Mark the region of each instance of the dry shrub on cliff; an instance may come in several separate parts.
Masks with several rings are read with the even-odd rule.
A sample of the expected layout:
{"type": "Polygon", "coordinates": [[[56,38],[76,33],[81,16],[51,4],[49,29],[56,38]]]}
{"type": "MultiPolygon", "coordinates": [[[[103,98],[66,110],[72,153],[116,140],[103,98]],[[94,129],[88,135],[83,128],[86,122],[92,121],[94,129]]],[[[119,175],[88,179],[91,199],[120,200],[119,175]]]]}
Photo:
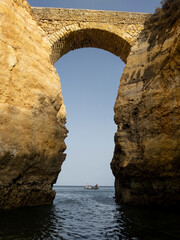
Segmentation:
{"type": "Polygon", "coordinates": [[[161,2],[162,8],[157,8],[155,12],[154,17],[157,17],[159,21],[165,21],[168,25],[168,27],[171,27],[177,21],[180,16],[180,0],[162,0],[161,2]]]}
{"type": "Polygon", "coordinates": [[[156,44],[157,43],[159,44],[164,42],[169,35],[170,34],[172,34],[172,28],[176,23],[180,17],[180,0],[162,0],[161,2],[162,8],[156,8],[155,12],[145,24],[145,33],[148,38],[149,46],[148,50],[152,49],[156,44]]]}

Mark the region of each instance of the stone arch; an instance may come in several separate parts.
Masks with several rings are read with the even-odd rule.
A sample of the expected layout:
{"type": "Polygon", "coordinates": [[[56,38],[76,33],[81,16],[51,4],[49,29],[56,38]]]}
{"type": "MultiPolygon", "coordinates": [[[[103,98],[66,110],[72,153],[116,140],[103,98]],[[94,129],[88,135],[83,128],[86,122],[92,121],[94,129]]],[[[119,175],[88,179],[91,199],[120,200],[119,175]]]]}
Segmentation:
{"type": "Polygon", "coordinates": [[[80,48],[91,47],[99,48],[110,52],[120,57],[122,61],[126,63],[127,58],[129,54],[131,46],[131,40],[128,36],[124,36],[119,28],[110,24],[104,23],[87,23],[79,23],[71,25],[66,26],[49,36],[49,40],[51,44],[52,48],[50,59],[52,64],[55,64],[56,61],[65,54],[72,50],[80,48]]]}

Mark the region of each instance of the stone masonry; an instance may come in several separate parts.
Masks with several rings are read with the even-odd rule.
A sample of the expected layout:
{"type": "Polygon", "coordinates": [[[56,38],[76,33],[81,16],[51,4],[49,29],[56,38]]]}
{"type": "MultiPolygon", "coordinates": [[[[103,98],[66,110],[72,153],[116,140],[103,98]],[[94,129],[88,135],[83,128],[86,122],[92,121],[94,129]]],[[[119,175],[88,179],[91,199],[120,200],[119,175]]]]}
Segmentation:
{"type": "Polygon", "coordinates": [[[46,32],[47,38],[50,42],[52,47],[51,60],[53,64],[62,56],[68,52],[75,49],[79,48],[88,47],[94,47],[103,49],[108,51],[118,56],[125,62],[129,53],[132,44],[138,36],[142,30],[144,26],[145,20],[152,14],[137,13],[119,12],[107,11],[85,10],[66,9],[48,8],[32,8],[32,13],[34,18],[38,23],[41,28],[46,32]]]}

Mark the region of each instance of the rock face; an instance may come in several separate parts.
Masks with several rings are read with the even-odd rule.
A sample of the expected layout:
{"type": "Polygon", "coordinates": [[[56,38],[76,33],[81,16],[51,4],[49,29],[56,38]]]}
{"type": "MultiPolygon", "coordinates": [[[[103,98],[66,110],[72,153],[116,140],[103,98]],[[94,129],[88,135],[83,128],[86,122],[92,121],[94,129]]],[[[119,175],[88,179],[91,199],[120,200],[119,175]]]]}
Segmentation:
{"type": "Polygon", "coordinates": [[[121,81],[115,107],[115,121],[118,127],[115,137],[115,149],[111,167],[115,178],[116,200],[129,204],[177,204],[180,199],[179,163],[180,157],[180,131],[179,127],[180,119],[180,60],[179,56],[180,48],[179,0],[167,0],[167,4],[153,16],[144,14],[108,13],[76,10],[34,9],[32,14],[28,3],[24,0],[0,0],[0,94],[0,208],[6,209],[15,207],[51,204],[56,193],[51,189],[61,169],[61,165],[65,158],[64,151],[66,147],[64,141],[67,131],[64,125],[66,121],[66,113],[61,93],[60,81],[55,69],[51,64],[68,51],[81,47],[99,47],[107,50],[119,56],[127,63],[121,81]],[[114,28],[112,22],[108,25],[104,21],[104,13],[108,20],[116,23],[114,28]],[[97,23],[91,23],[90,18],[99,19],[97,23]],[[57,17],[60,12],[65,20],[57,17]],[[111,43],[112,39],[117,39],[115,44],[111,43]],[[76,11],[79,20],[73,15],[76,11]],[[129,24],[124,22],[129,18],[129,24]]]}
{"type": "Polygon", "coordinates": [[[64,141],[67,131],[64,126],[66,115],[61,93],[61,88],[59,78],[54,67],[50,64],[49,57],[51,50],[50,44],[47,40],[44,32],[31,17],[31,10],[28,4],[25,0],[0,0],[0,62],[1,66],[0,71],[0,151],[0,208],[7,208],[38,205],[52,203],[55,193],[52,189],[52,184],[55,182],[65,157],[63,153],[66,147],[64,141]]]}
{"type": "Polygon", "coordinates": [[[114,155],[111,166],[115,178],[116,200],[122,203],[135,205],[152,204],[170,205],[179,203],[180,199],[180,131],[179,127],[180,121],[180,60],[179,56],[180,50],[180,22],[178,18],[180,6],[178,1],[174,1],[176,6],[166,5],[147,21],[144,30],[134,44],[128,57],[126,66],[120,82],[119,90],[114,109],[115,111],[115,121],[118,126],[117,132],[115,135],[115,148],[114,155]]]}

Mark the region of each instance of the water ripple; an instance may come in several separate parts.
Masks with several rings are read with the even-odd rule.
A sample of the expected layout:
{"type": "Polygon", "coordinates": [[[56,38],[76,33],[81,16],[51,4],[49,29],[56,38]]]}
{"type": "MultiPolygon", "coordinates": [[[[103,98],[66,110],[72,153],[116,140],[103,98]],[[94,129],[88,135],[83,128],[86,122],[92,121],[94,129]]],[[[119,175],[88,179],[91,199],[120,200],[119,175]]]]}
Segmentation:
{"type": "Polygon", "coordinates": [[[175,240],[179,240],[180,232],[178,223],[180,222],[180,216],[177,209],[173,210],[167,210],[128,207],[117,205],[114,200],[114,188],[101,188],[97,191],[89,191],[79,187],[64,188],[57,187],[56,190],[57,194],[53,205],[49,206],[21,209],[10,211],[0,211],[0,240],[76,240],[80,239],[101,240],[153,240],[167,240],[171,239],[175,240]]]}

